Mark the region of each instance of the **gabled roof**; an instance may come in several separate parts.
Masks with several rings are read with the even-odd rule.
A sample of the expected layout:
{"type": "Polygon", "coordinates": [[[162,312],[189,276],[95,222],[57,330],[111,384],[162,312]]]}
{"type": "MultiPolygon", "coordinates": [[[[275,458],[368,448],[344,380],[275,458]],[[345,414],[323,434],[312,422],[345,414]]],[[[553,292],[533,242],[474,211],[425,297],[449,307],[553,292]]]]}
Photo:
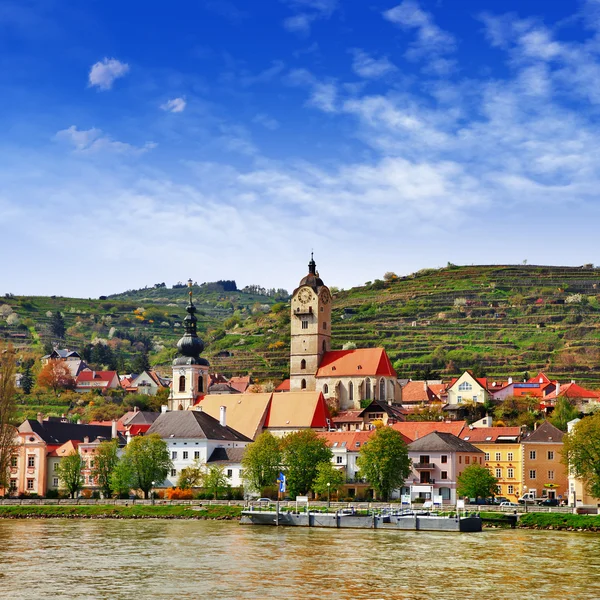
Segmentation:
{"type": "Polygon", "coordinates": [[[333,423],[362,423],[363,421],[361,415],[363,411],[362,410],[350,410],[341,412],[331,419],[333,423]]]}
{"type": "Polygon", "coordinates": [[[213,394],[217,393],[226,394],[240,394],[241,392],[227,383],[214,383],[209,386],[208,390],[208,394],[213,394]]]}
{"type": "Polygon", "coordinates": [[[442,383],[440,384],[429,384],[429,386],[428,386],[434,395],[438,397],[441,401],[441,399],[443,395],[447,395],[447,391],[448,385],[447,383],[442,383]]]}
{"type": "Polygon", "coordinates": [[[240,392],[245,393],[250,386],[252,382],[251,381],[251,376],[242,376],[238,377],[231,377],[228,383],[234,388],[240,392]]]}
{"type": "Polygon", "coordinates": [[[32,419],[28,419],[21,424],[18,428],[19,432],[33,432],[40,436],[47,444],[54,445],[61,445],[71,440],[83,442],[85,437],[92,441],[99,437],[111,440],[112,426],[76,424],[59,420],[48,420],[41,423],[37,420],[32,419]]]}
{"type": "Polygon", "coordinates": [[[556,399],[557,397],[561,397],[577,399],[581,399],[600,398],[600,392],[593,390],[586,389],[575,383],[572,382],[567,384],[561,384],[558,394],[554,391],[547,395],[542,399],[547,400],[556,399]]]}
{"type": "Polygon", "coordinates": [[[520,427],[483,427],[474,429],[465,428],[460,435],[462,439],[471,443],[485,443],[508,442],[517,442],[521,441],[522,431],[520,427]]]}
{"type": "Polygon", "coordinates": [[[486,390],[488,390],[488,379],[484,377],[482,378],[476,378],[471,370],[467,369],[461,376],[457,378],[453,378],[447,388],[452,388],[466,372],[471,378],[471,379],[475,381],[486,390]]]}
{"type": "Polygon", "coordinates": [[[63,359],[74,357],[81,358],[81,356],[75,351],[71,351],[67,349],[54,349],[51,353],[42,357],[44,359],[56,358],[63,359]]]}
{"type": "Polygon", "coordinates": [[[543,372],[539,372],[537,376],[533,377],[528,380],[528,383],[539,383],[546,384],[551,383],[550,379],[543,372]]]}
{"type": "Polygon", "coordinates": [[[146,411],[135,410],[131,412],[126,414],[122,422],[125,427],[135,424],[138,425],[147,424],[151,424],[155,422],[160,415],[160,412],[146,411]]]}
{"type": "Polygon", "coordinates": [[[290,380],[289,378],[284,380],[276,387],[275,391],[278,392],[289,392],[290,390],[290,380]]]}
{"type": "Polygon", "coordinates": [[[108,383],[112,382],[116,376],[118,381],[117,371],[102,371],[84,370],[79,373],[76,379],[77,383],[81,382],[94,381],[103,381],[108,383]]]}
{"type": "Polygon", "coordinates": [[[265,424],[265,428],[277,429],[328,428],[327,420],[330,416],[322,393],[302,391],[303,392],[291,392],[284,394],[273,394],[271,400],[265,424]]]}
{"type": "Polygon", "coordinates": [[[452,421],[448,422],[428,421],[406,421],[395,423],[392,427],[404,435],[412,441],[419,439],[435,431],[439,432],[450,433],[457,436],[462,432],[466,425],[466,421],[452,421]]]}
{"type": "Polygon", "coordinates": [[[439,401],[439,399],[433,391],[426,381],[409,381],[406,385],[402,387],[402,403],[426,403],[439,401]]]}
{"type": "Polygon", "coordinates": [[[390,361],[384,348],[367,348],[365,349],[343,350],[329,351],[324,355],[316,375],[318,377],[335,377],[352,376],[373,377],[378,376],[393,377],[397,377],[396,373],[390,361]]]}
{"type": "Polygon", "coordinates": [[[360,412],[360,417],[365,417],[368,413],[375,412],[382,412],[387,414],[391,418],[400,420],[404,420],[404,414],[399,410],[401,408],[390,405],[385,402],[381,402],[374,399],[371,403],[360,412]]]}
{"type": "Polygon", "coordinates": [[[206,463],[217,464],[221,463],[224,464],[228,464],[232,463],[237,464],[241,463],[245,450],[245,448],[215,448],[206,463]]]}
{"type": "Polygon", "coordinates": [[[450,433],[434,431],[425,436],[410,443],[408,446],[408,452],[420,452],[424,451],[437,452],[459,452],[480,453],[484,452],[471,444],[450,433]]]}
{"type": "Polygon", "coordinates": [[[233,441],[250,442],[249,438],[228,426],[226,427],[221,426],[219,421],[203,411],[177,411],[161,413],[148,431],[147,436],[155,433],[165,440],[174,438],[181,439],[201,439],[223,441],[233,441]]]}
{"type": "Polygon", "coordinates": [[[544,421],[536,430],[530,433],[527,437],[523,439],[523,442],[532,443],[562,443],[564,435],[564,432],[554,426],[548,421],[544,421]]]}
{"type": "Polygon", "coordinates": [[[323,432],[319,433],[319,436],[325,439],[329,448],[344,448],[348,451],[358,452],[362,446],[363,446],[376,431],[374,428],[373,430],[348,432],[323,432]]]}

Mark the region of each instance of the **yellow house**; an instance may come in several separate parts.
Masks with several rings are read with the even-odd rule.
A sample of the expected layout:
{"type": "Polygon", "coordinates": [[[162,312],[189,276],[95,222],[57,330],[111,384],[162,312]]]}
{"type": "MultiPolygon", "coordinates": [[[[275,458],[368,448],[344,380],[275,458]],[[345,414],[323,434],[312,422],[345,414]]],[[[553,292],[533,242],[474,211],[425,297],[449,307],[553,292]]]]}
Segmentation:
{"type": "Polygon", "coordinates": [[[460,437],[485,453],[484,464],[498,480],[497,495],[506,497],[510,501],[516,502],[521,495],[522,487],[523,458],[521,441],[522,432],[520,427],[483,427],[474,429],[465,428],[461,433],[460,437]]]}
{"type": "Polygon", "coordinates": [[[448,407],[459,408],[461,404],[473,402],[479,405],[489,399],[488,383],[486,378],[475,378],[471,371],[466,371],[458,378],[451,382],[447,392],[447,401],[448,407]]]}

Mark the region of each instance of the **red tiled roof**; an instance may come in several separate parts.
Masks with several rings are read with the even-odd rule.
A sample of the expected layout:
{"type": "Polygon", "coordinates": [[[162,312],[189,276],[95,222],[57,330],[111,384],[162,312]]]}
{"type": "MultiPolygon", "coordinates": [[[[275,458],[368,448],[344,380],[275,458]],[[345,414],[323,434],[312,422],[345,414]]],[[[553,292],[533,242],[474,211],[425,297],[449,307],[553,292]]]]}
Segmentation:
{"type": "Polygon", "coordinates": [[[446,384],[429,384],[429,387],[433,393],[434,394],[435,394],[440,400],[442,396],[447,394],[447,389],[448,385],[446,384]]]}
{"type": "Polygon", "coordinates": [[[467,426],[459,436],[464,440],[473,443],[483,443],[485,442],[492,443],[496,442],[499,437],[516,437],[520,438],[522,431],[520,427],[486,427],[469,429],[467,426]]]}
{"type": "Polygon", "coordinates": [[[286,379],[280,383],[275,389],[276,392],[289,392],[290,390],[290,379],[286,379]]]}
{"type": "Polygon", "coordinates": [[[359,416],[362,414],[363,410],[353,410],[341,412],[336,416],[332,418],[332,422],[337,423],[359,422],[363,422],[363,418],[359,416]]]}
{"type": "Polygon", "coordinates": [[[446,433],[450,433],[459,437],[461,432],[466,427],[466,421],[436,422],[438,421],[405,421],[396,423],[392,427],[404,435],[412,441],[423,437],[434,431],[446,433]]]}
{"type": "Polygon", "coordinates": [[[555,399],[558,397],[574,398],[575,399],[580,398],[584,399],[593,398],[600,398],[600,392],[593,390],[589,390],[582,387],[575,383],[568,383],[560,386],[558,395],[556,394],[556,390],[545,396],[543,400],[550,400],[555,399]]]}
{"type": "Polygon", "coordinates": [[[406,385],[402,387],[402,403],[431,402],[439,401],[439,399],[427,384],[427,381],[409,381],[406,385]]]}
{"type": "Polygon", "coordinates": [[[152,425],[151,423],[147,423],[145,424],[134,424],[129,427],[128,430],[131,436],[137,436],[141,434],[145,434],[150,428],[152,425]]]}
{"type": "MultiPolygon", "coordinates": [[[[470,370],[465,371],[486,390],[488,389],[488,382],[487,378],[475,378],[470,370]]],[[[455,385],[455,383],[460,379],[458,378],[453,378],[448,386],[448,388],[450,388],[455,385]]]]}
{"type": "Polygon", "coordinates": [[[548,377],[542,372],[538,373],[535,377],[530,378],[527,383],[539,383],[541,378],[543,384],[551,383],[548,377]]]}
{"type": "Polygon", "coordinates": [[[111,382],[118,373],[115,371],[99,371],[85,370],[80,372],[76,379],[76,382],[91,381],[100,381],[111,382]]]}
{"type": "Polygon", "coordinates": [[[251,376],[241,376],[239,377],[231,377],[228,383],[232,387],[242,393],[246,392],[251,383],[251,376]]]}
{"type": "Polygon", "coordinates": [[[337,447],[343,447],[342,444],[345,443],[345,448],[349,451],[353,451],[358,452],[362,446],[375,433],[375,429],[367,431],[343,432],[323,432],[318,434],[326,440],[328,446],[331,448],[337,443],[337,447]]]}
{"type": "Polygon", "coordinates": [[[384,348],[368,348],[366,349],[342,350],[330,351],[325,354],[316,375],[317,377],[370,376],[376,376],[397,377],[395,372],[384,348]]]}

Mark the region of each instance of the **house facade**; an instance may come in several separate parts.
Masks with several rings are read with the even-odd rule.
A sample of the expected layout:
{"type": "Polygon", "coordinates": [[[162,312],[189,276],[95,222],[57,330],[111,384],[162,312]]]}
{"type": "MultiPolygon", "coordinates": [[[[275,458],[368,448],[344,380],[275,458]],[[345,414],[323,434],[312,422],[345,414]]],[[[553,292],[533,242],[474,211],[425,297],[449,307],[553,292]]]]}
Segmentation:
{"type": "Polygon", "coordinates": [[[447,408],[460,408],[460,405],[467,403],[481,404],[489,400],[488,383],[486,378],[475,378],[473,374],[469,371],[465,371],[458,379],[452,381],[447,391],[447,408]]]}
{"type": "Polygon", "coordinates": [[[86,369],[78,374],[75,380],[75,390],[78,392],[86,392],[99,391],[103,393],[112,389],[121,389],[121,383],[118,375],[116,371],[98,371],[86,369]]]}

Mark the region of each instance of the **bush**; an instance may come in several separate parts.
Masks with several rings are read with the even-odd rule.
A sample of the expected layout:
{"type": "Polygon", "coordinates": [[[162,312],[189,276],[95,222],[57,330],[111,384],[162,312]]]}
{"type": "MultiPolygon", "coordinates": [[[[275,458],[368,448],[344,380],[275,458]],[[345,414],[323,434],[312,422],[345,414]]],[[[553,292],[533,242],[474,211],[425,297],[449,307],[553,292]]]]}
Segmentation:
{"type": "Polygon", "coordinates": [[[193,493],[191,489],[172,488],[166,491],[167,499],[172,500],[187,500],[193,498],[193,493]]]}

